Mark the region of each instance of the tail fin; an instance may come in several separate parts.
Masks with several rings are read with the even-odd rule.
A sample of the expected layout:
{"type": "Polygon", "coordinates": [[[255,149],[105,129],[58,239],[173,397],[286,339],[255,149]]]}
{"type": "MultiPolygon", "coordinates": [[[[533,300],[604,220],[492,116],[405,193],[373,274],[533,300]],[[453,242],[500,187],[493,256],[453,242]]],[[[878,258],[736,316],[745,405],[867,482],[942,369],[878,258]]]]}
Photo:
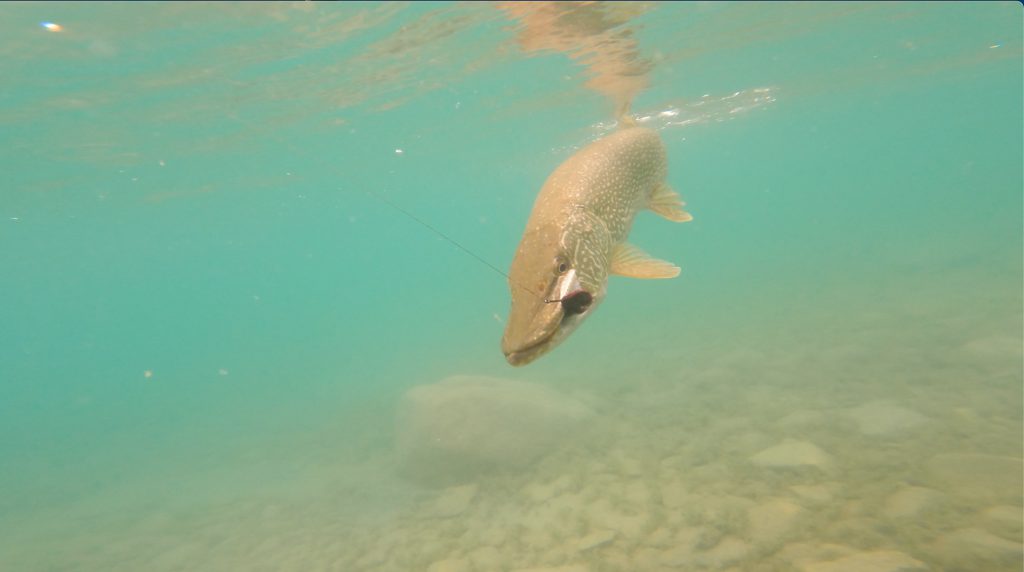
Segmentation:
{"type": "Polygon", "coordinates": [[[628,128],[636,126],[636,121],[632,114],[629,111],[631,102],[627,100],[622,102],[617,106],[616,113],[616,117],[619,128],[628,128]]]}

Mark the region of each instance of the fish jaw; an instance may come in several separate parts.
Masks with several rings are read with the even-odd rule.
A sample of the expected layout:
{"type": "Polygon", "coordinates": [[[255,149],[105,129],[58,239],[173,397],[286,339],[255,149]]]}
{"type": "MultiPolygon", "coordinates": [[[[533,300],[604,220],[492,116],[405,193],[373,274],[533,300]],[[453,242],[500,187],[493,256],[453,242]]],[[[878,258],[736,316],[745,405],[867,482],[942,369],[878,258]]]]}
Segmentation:
{"type": "Polygon", "coordinates": [[[556,279],[545,298],[533,296],[514,301],[508,326],[502,341],[503,352],[509,365],[520,366],[530,363],[553,349],[570,336],[599,303],[604,295],[604,287],[597,292],[591,292],[580,281],[577,271],[573,269],[556,279]],[[573,308],[571,299],[585,292],[588,301],[584,307],[573,308]]]}
{"type": "Polygon", "coordinates": [[[538,336],[536,341],[531,345],[524,346],[520,349],[503,348],[507,362],[513,366],[521,366],[529,364],[561,344],[583,321],[599,302],[595,298],[586,311],[578,314],[568,314],[561,310],[561,304],[551,304],[559,308],[558,314],[559,318],[550,334],[546,336],[538,336]]]}
{"type": "Polygon", "coordinates": [[[546,303],[542,298],[526,298],[513,305],[502,341],[502,350],[508,362],[514,366],[526,365],[553,348],[552,342],[558,334],[564,315],[561,304],[557,302],[546,303]]]}

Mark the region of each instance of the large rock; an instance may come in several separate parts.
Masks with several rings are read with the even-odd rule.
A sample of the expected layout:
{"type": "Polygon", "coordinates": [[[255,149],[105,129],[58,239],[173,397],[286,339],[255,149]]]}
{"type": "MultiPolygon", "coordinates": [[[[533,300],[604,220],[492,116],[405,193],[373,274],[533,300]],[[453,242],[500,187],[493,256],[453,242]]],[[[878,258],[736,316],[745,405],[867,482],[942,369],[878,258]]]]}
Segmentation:
{"type": "Polygon", "coordinates": [[[397,445],[402,468],[408,476],[422,480],[445,483],[462,482],[474,479],[482,473],[503,470],[524,469],[580,431],[582,424],[594,414],[588,407],[545,386],[533,383],[476,376],[454,376],[437,383],[413,388],[402,397],[397,420],[397,445]]]}

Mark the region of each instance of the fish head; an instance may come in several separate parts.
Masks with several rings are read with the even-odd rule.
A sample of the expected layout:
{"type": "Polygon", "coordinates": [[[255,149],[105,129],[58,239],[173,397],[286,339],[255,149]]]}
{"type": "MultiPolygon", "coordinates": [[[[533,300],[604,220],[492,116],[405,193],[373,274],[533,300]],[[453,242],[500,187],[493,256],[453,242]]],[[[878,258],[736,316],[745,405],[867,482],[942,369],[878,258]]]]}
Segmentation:
{"type": "Polygon", "coordinates": [[[605,296],[610,248],[607,229],[601,221],[584,213],[573,213],[560,223],[541,224],[527,229],[512,264],[509,275],[511,306],[502,343],[502,350],[508,362],[514,366],[527,365],[564,341],[590,315],[605,296]]]}

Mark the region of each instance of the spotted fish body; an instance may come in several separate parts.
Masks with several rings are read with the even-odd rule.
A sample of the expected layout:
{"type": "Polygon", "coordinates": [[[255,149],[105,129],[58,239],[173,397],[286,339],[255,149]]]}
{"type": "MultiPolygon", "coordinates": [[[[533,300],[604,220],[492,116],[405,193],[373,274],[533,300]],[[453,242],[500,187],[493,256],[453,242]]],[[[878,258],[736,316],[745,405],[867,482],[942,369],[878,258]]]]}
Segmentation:
{"type": "Polygon", "coordinates": [[[682,209],[683,202],[666,184],[666,152],[658,134],[652,130],[629,126],[590,144],[565,161],[551,174],[538,195],[509,273],[512,304],[502,344],[503,352],[511,365],[523,365],[536,359],[566,339],[605,297],[608,274],[612,273],[639,278],[670,278],[679,274],[679,268],[667,262],[653,259],[626,242],[637,211],[647,208],[670,220],[684,222],[693,218],[682,209]]]}

